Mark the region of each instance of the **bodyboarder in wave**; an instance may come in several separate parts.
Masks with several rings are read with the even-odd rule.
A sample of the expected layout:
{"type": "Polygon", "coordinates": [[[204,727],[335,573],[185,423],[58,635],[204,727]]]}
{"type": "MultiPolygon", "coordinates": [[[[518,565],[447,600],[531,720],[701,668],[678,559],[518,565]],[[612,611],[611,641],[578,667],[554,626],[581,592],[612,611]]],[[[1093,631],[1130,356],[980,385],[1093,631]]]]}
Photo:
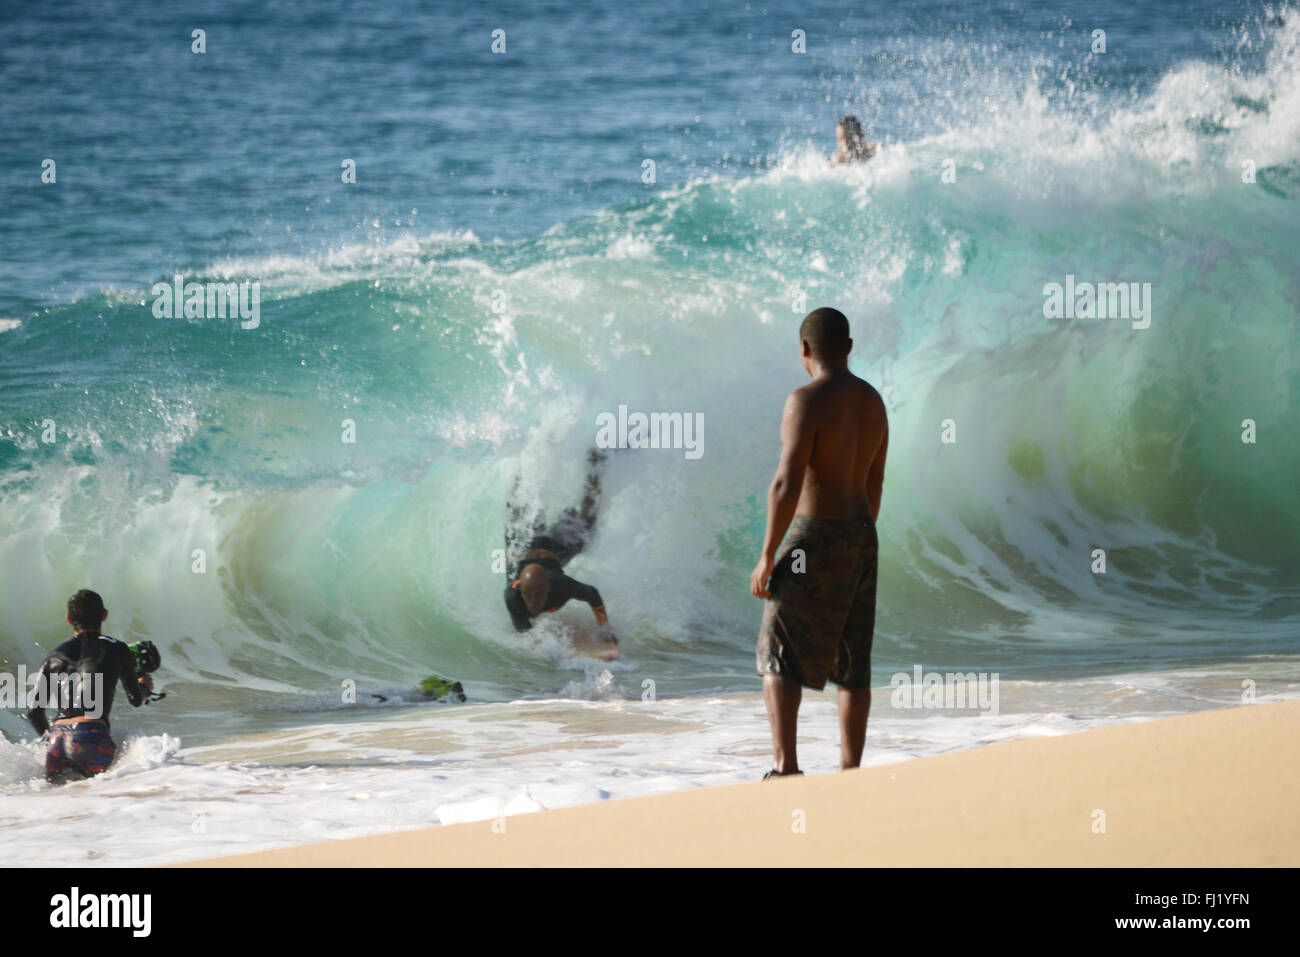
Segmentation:
{"type": "Polygon", "coordinates": [[[549,528],[540,515],[531,525],[524,525],[525,507],[517,503],[518,479],[508,505],[509,523],[506,532],[506,554],[511,561],[522,550],[522,555],[508,571],[505,603],[516,631],[523,632],[531,629],[534,618],[557,610],[573,598],[590,604],[600,628],[599,637],[616,643],[599,590],[563,574],[563,567],[580,552],[594,531],[600,487],[599,469],[605,458],[605,453],[593,448],[588,455],[589,468],[584,497],[578,509],[567,508],[549,528]]]}

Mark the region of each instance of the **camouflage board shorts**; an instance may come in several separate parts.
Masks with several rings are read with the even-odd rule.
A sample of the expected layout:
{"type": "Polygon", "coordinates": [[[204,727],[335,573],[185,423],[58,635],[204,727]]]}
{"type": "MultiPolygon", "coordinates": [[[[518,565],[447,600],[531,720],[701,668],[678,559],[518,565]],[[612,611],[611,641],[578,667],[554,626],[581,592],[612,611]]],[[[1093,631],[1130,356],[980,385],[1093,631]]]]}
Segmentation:
{"type": "Polygon", "coordinates": [[[869,682],[870,658],[874,630],[878,542],[874,523],[870,518],[830,519],[800,516],[793,520],[785,543],[778,555],[769,586],[771,597],[766,601],[757,644],[757,670],[759,674],[780,674],[799,679],[803,685],[821,691],[828,680],[844,688],[865,687],[869,682]]]}
{"type": "Polygon", "coordinates": [[[104,721],[88,721],[70,724],[55,723],[49,730],[46,760],[46,778],[53,784],[90,777],[104,772],[114,759],[117,748],[104,721]]]}

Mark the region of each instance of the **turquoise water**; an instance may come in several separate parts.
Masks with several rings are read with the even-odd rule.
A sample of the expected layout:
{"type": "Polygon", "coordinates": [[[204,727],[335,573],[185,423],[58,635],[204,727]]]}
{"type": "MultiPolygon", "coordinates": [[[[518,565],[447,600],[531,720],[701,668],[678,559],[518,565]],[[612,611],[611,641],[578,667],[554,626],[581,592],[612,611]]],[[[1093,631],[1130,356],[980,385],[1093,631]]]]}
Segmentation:
{"type": "Polygon", "coordinates": [[[619,408],[704,414],[704,454],[628,449],[610,457],[598,535],[569,570],[600,587],[623,643],[629,694],[649,675],[665,693],[751,686],[759,603],[749,595],[784,396],[802,382],[796,328],[806,309],[833,303],[853,322],[855,371],[879,386],[890,408],[891,445],[882,506],[877,675],[924,665],[1044,681],[1300,651],[1299,344],[1300,18],[1253,7],[1172,6],[1161,28],[1114,4],[1106,55],[1088,53],[1091,27],[1046,8],[900,11],[856,16],[712,8],[696,33],[675,19],[484,9],[463,19],[411,7],[353,22],[329,7],[274,6],[180,21],[149,11],[130,45],[56,10],[3,23],[3,84],[19,106],[4,119],[5,212],[0,242],[0,659],[32,667],[65,635],[61,607],[80,586],[105,595],[111,634],[155,641],[163,651],[170,712],[137,719],[201,734],[329,705],[345,678],[376,689],[408,688],[431,669],[461,677],[479,702],[561,693],[591,667],[521,643],[508,623],[494,566],[511,481],[522,470],[526,502],[553,511],[576,500],[598,415],[619,408]],[[1121,319],[1045,319],[1043,286],[1067,277],[1152,284],[1150,328],[1121,319]],[[189,281],[260,282],[260,321],[155,318],[151,286],[179,272],[189,281]],[[836,114],[860,112],[884,148],[866,168],[826,170],[836,114]],[[188,53],[190,20],[209,22],[206,61],[188,53]],[[486,38],[501,20],[514,53],[494,61],[486,38]],[[806,61],[787,51],[793,21],[812,38],[806,61]],[[44,156],[59,157],[57,185],[38,183],[44,156]],[[339,183],[340,158],[358,159],[356,186],[339,183]],[[641,182],[643,158],[658,158],[656,183],[641,182]],[[1092,574],[1093,548],[1107,550],[1107,574],[1092,574]],[[1242,443],[1243,419],[1255,420],[1258,441],[1242,443]]]}

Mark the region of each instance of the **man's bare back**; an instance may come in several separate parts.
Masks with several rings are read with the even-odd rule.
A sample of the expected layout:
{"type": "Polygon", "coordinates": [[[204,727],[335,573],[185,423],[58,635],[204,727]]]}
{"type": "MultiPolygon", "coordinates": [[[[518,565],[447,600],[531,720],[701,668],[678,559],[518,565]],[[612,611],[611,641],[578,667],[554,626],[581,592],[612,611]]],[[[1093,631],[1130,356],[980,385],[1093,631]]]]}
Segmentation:
{"type": "Polygon", "coordinates": [[[826,518],[853,518],[869,514],[874,521],[878,513],[886,447],[886,416],[883,402],[878,392],[867,382],[845,370],[824,376],[794,391],[787,406],[793,427],[811,433],[811,448],[795,513],[826,518]]]}
{"type": "Polygon", "coordinates": [[[847,519],[870,516],[873,522],[878,518],[888,438],[887,420],[883,402],[876,389],[847,370],[847,354],[832,360],[805,353],[803,363],[813,381],[789,394],[781,422],[782,453],[769,494],[768,520],[762,555],[752,577],[751,592],[758,597],[770,597],[765,583],[773,568],[775,553],[796,515],[833,519],[847,519]]]}

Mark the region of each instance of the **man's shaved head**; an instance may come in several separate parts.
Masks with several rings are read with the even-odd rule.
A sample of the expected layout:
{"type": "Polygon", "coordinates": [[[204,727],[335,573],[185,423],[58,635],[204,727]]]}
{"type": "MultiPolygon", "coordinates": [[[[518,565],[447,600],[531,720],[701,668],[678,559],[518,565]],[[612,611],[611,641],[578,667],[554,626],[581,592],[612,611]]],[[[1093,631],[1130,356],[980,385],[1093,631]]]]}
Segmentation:
{"type": "Polygon", "coordinates": [[[848,320],[841,312],[833,308],[823,307],[808,314],[803,321],[800,330],[800,339],[807,344],[812,355],[819,358],[837,360],[846,357],[851,347],[848,320]]]}
{"type": "Polygon", "coordinates": [[[534,615],[542,613],[545,608],[550,589],[550,580],[546,572],[539,564],[528,564],[521,572],[519,578],[519,590],[526,607],[534,615]]]}

